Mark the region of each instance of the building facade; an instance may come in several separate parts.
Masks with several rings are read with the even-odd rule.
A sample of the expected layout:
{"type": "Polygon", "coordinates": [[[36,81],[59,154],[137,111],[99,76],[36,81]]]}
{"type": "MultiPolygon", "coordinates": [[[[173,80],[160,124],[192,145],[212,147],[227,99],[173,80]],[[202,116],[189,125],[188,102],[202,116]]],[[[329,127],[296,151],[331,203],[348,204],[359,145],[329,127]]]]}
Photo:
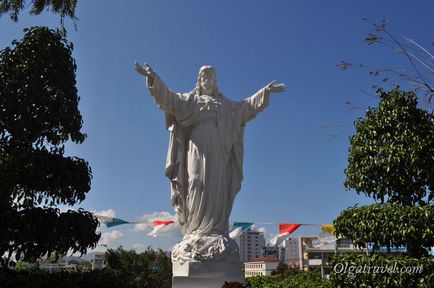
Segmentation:
{"type": "Polygon", "coordinates": [[[260,276],[271,275],[273,271],[276,271],[279,263],[280,261],[276,259],[273,257],[267,257],[263,258],[260,258],[254,259],[244,262],[245,277],[260,276]]]}
{"type": "Polygon", "coordinates": [[[234,239],[237,243],[239,247],[240,259],[241,262],[245,262],[256,258],[260,258],[262,254],[262,248],[265,247],[265,240],[264,233],[256,230],[247,230],[242,234],[234,239]]]}
{"type": "Polygon", "coordinates": [[[330,243],[315,247],[308,247],[306,250],[308,260],[307,261],[307,267],[311,269],[314,268],[318,268],[321,270],[321,274],[323,278],[328,276],[330,273],[330,268],[328,262],[331,256],[335,255],[337,253],[358,253],[362,252],[366,253],[366,249],[361,249],[355,246],[351,240],[343,238],[340,238],[334,243],[330,243]]]}
{"type": "Polygon", "coordinates": [[[96,252],[91,260],[92,268],[92,270],[99,269],[101,269],[107,266],[106,253],[104,252],[96,252]]]}
{"type": "Polygon", "coordinates": [[[261,256],[259,257],[269,258],[273,258],[279,260],[279,253],[282,248],[274,246],[263,246],[261,250],[261,256]]]}
{"type": "Polygon", "coordinates": [[[284,241],[281,246],[285,249],[281,261],[285,263],[290,267],[298,267],[302,270],[306,270],[308,267],[308,256],[306,250],[310,247],[314,247],[313,243],[318,239],[318,236],[300,236],[298,237],[290,238],[284,241]]]}

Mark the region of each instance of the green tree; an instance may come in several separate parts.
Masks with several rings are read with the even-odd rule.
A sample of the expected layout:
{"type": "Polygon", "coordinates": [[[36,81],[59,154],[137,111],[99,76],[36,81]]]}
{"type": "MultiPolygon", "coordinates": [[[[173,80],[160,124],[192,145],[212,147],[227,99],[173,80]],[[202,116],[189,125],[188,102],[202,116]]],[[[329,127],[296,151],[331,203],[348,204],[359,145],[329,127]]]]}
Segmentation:
{"type": "Polygon", "coordinates": [[[61,22],[62,24],[65,17],[70,17],[74,22],[77,18],[75,16],[75,11],[77,4],[77,0],[33,0],[29,1],[23,0],[0,0],[0,17],[5,14],[9,14],[11,19],[16,22],[18,18],[19,13],[26,7],[25,3],[30,2],[30,6],[31,8],[30,13],[34,15],[38,15],[45,10],[51,10],[52,13],[61,15],[61,22]]]}
{"type": "Polygon", "coordinates": [[[115,250],[109,249],[106,254],[108,264],[107,269],[120,273],[129,279],[129,284],[133,287],[156,287],[167,288],[171,287],[172,275],[172,265],[170,257],[163,250],[154,250],[148,247],[148,249],[141,253],[138,253],[133,250],[126,250],[120,247],[115,250]]]}
{"type": "Polygon", "coordinates": [[[14,48],[6,47],[0,54],[0,255],[8,254],[7,261],[2,261],[3,265],[10,260],[12,253],[16,252],[16,259],[33,261],[42,256],[54,253],[63,255],[70,251],[84,253],[90,248],[95,247],[100,237],[96,230],[99,223],[90,212],[82,210],[61,212],[56,206],[60,204],[71,206],[84,200],[86,193],[90,190],[91,174],[90,167],[84,159],[64,156],[64,144],[68,141],[81,144],[87,136],[81,132],[82,118],[78,109],[79,97],[77,93],[75,77],[76,65],[72,55],[72,44],[67,41],[59,31],[54,31],[44,27],[35,27],[30,29],[25,29],[25,37],[20,41],[13,41],[14,48]]]}
{"type": "Polygon", "coordinates": [[[387,201],[404,205],[420,205],[433,204],[434,194],[434,128],[433,115],[419,108],[417,98],[414,93],[401,91],[397,88],[389,93],[379,90],[380,102],[378,108],[371,108],[367,110],[365,118],[355,121],[356,134],[351,137],[347,169],[345,171],[346,176],[345,187],[355,189],[357,193],[363,193],[383,203],[387,201]]]}
{"type": "Polygon", "coordinates": [[[278,275],[256,276],[246,278],[246,287],[251,288],[304,288],[317,287],[326,288],[333,287],[328,279],[322,279],[319,271],[300,271],[300,270],[289,278],[282,278],[278,275]]]}
{"type": "Polygon", "coordinates": [[[363,193],[381,203],[365,207],[353,207],[343,212],[336,221],[337,232],[347,236],[359,244],[371,242],[378,246],[407,245],[410,255],[419,257],[427,252],[424,248],[434,244],[434,234],[432,222],[434,193],[434,128],[433,115],[419,108],[416,95],[411,92],[403,92],[397,88],[388,93],[379,89],[380,101],[378,108],[372,108],[367,110],[365,118],[355,121],[356,134],[351,137],[345,185],[347,189],[353,188],[358,193],[363,193]]]}
{"type": "Polygon", "coordinates": [[[282,262],[279,262],[279,263],[276,270],[274,271],[272,271],[271,275],[279,275],[282,279],[289,278],[290,278],[301,272],[301,270],[296,266],[289,267],[286,263],[282,262]]]}
{"type": "MultiPolygon", "coordinates": [[[[355,121],[356,133],[350,139],[348,166],[345,172],[346,176],[345,187],[367,195],[380,203],[361,207],[355,206],[343,211],[334,222],[337,234],[351,239],[362,248],[367,243],[374,243],[374,250],[382,246],[388,247],[402,245],[407,246],[407,253],[410,257],[404,259],[409,263],[419,260],[429,266],[432,260],[425,258],[428,254],[427,248],[434,245],[434,226],[432,220],[434,216],[434,121],[433,114],[418,107],[417,96],[412,92],[404,92],[397,88],[389,92],[379,90],[380,103],[378,107],[368,109],[364,118],[355,121]]],[[[394,274],[383,278],[397,283],[409,275],[394,274]]],[[[362,278],[368,281],[362,284],[371,287],[378,280],[375,276],[362,278]]],[[[373,263],[367,255],[359,255],[359,263],[373,263]]],[[[339,286],[343,283],[338,275],[333,276],[339,286]]],[[[344,261],[345,257],[338,256],[334,263],[338,263],[340,259],[344,261]]],[[[392,263],[395,256],[389,256],[392,263]]],[[[373,258],[383,261],[383,257],[373,258]]],[[[415,280],[420,275],[414,274],[415,280]]]]}
{"type": "Polygon", "coordinates": [[[288,273],[289,269],[287,264],[283,262],[279,262],[279,263],[276,270],[272,271],[271,275],[278,275],[282,278],[287,278],[288,273]]]}

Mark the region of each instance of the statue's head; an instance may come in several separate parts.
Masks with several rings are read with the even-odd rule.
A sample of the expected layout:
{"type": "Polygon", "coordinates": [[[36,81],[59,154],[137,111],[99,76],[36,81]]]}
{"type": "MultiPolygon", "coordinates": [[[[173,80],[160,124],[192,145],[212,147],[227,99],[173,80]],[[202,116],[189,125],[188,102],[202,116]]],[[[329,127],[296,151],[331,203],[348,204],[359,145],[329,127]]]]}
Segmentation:
{"type": "Polygon", "coordinates": [[[219,93],[216,82],[216,74],[215,69],[211,66],[202,66],[199,71],[198,76],[198,77],[195,89],[195,93],[198,95],[207,95],[216,97],[220,94],[219,93]]]}

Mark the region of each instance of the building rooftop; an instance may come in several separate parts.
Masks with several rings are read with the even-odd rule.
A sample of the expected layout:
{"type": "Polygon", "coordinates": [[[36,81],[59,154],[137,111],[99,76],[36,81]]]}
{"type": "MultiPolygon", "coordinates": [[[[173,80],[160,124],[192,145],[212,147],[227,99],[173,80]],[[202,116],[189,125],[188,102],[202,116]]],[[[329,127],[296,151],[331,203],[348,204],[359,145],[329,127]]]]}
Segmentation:
{"type": "Polygon", "coordinates": [[[279,260],[274,257],[263,257],[261,258],[257,258],[246,261],[244,262],[280,262],[279,260]]]}

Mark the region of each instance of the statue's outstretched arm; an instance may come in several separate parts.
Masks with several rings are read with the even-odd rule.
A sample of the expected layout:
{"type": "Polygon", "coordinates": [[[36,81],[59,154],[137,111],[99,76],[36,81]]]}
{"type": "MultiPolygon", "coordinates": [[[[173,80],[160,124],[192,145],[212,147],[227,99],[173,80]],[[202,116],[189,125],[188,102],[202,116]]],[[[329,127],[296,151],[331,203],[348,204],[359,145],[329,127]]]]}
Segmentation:
{"type": "Polygon", "coordinates": [[[142,66],[135,61],[135,70],[140,74],[146,77],[147,81],[147,87],[151,96],[153,96],[159,107],[166,112],[171,114],[175,114],[175,103],[180,100],[182,100],[180,95],[170,90],[153,70],[150,65],[146,64],[142,66]]]}
{"type": "Polygon", "coordinates": [[[274,80],[262,88],[253,95],[245,99],[243,103],[248,108],[243,110],[242,121],[244,124],[256,117],[257,113],[263,111],[268,104],[269,100],[270,93],[279,93],[284,92],[285,88],[285,84],[281,83],[276,85],[276,80],[274,80]]]}
{"type": "Polygon", "coordinates": [[[272,93],[279,93],[284,92],[285,88],[285,84],[283,83],[275,84],[276,82],[276,80],[273,80],[273,81],[266,85],[265,88],[268,91],[272,93]]]}
{"type": "Polygon", "coordinates": [[[153,85],[153,84],[155,77],[156,74],[155,73],[149,64],[145,63],[145,64],[146,65],[142,66],[136,62],[135,63],[135,70],[140,74],[146,77],[147,79],[147,83],[148,87],[154,86],[153,85]]]}

